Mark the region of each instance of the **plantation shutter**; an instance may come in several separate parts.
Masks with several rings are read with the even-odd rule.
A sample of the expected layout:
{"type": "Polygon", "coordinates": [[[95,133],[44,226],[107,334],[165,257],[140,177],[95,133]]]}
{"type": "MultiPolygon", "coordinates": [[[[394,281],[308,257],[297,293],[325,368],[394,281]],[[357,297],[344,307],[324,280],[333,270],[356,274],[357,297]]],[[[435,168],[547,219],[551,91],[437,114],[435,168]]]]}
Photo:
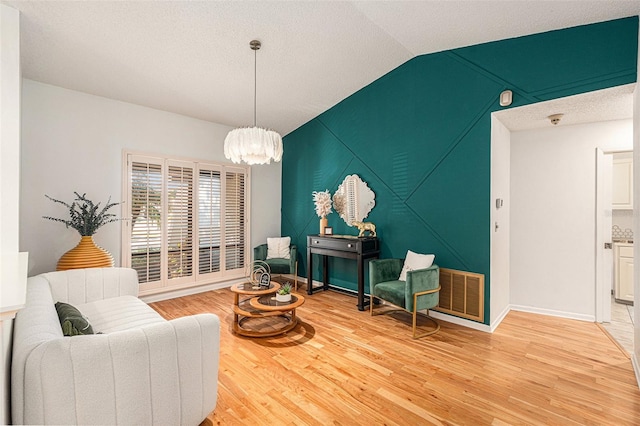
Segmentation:
{"type": "Polygon", "coordinates": [[[159,282],[161,278],[162,240],[162,164],[157,164],[146,162],[132,162],[130,176],[130,209],[129,214],[131,219],[130,226],[130,266],[137,271],[140,283],[159,282]]]}
{"type": "Polygon", "coordinates": [[[226,185],[225,202],[225,270],[244,269],[245,265],[245,229],[246,225],[245,210],[245,176],[244,172],[227,171],[225,181],[226,185]]]}
{"type": "Polygon", "coordinates": [[[127,201],[123,205],[124,224],[122,238],[122,266],[134,268],[138,274],[141,295],[244,277],[248,251],[248,197],[247,192],[249,172],[249,167],[209,164],[191,160],[165,158],[159,156],[125,153],[126,172],[123,190],[127,201]]]}
{"type": "Polygon", "coordinates": [[[198,274],[204,274],[216,272],[220,272],[221,247],[220,243],[221,239],[221,175],[220,171],[212,170],[201,168],[198,175],[198,274]]]}
{"type": "Polygon", "coordinates": [[[169,280],[185,277],[193,276],[194,255],[193,234],[194,229],[193,198],[193,167],[171,162],[168,167],[167,176],[167,215],[166,220],[167,228],[167,276],[169,280]]]}

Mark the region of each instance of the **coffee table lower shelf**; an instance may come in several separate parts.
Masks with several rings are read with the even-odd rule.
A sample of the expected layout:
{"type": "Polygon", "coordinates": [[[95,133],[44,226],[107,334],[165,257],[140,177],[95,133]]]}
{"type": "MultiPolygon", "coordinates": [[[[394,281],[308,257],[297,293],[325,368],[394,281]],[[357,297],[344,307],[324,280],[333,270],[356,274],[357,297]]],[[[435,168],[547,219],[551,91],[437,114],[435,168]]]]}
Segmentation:
{"type": "Polygon", "coordinates": [[[296,327],[298,323],[298,319],[296,315],[296,308],[304,303],[304,297],[295,293],[292,303],[283,304],[270,300],[275,296],[269,295],[242,300],[233,306],[234,320],[232,326],[233,332],[243,336],[252,337],[268,337],[286,333],[296,327]]]}

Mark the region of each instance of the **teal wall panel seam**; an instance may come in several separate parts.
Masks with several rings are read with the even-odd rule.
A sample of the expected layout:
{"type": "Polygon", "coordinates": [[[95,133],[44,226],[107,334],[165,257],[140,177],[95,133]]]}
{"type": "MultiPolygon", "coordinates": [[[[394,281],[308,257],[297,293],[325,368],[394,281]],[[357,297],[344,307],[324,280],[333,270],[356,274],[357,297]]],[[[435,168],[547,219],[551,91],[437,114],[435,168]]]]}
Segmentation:
{"type": "Polygon", "coordinates": [[[576,89],[593,85],[597,85],[612,81],[620,80],[620,82],[614,85],[621,85],[636,82],[636,75],[637,71],[634,69],[628,69],[626,70],[577,81],[571,83],[543,89],[530,93],[541,100],[543,100],[550,95],[568,90],[576,89]]]}
{"type": "Polygon", "coordinates": [[[477,124],[482,119],[486,117],[486,114],[491,112],[492,107],[495,103],[495,99],[498,98],[500,92],[496,92],[492,97],[479,111],[476,116],[471,119],[469,123],[452,142],[449,146],[446,151],[428,172],[419,180],[417,184],[404,201],[409,200],[418,190],[440,166],[457,147],[477,124]]]}
{"type": "Polygon", "coordinates": [[[512,82],[506,80],[493,73],[479,65],[461,56],[454,51],[448,51],[447,54],[453,59],[465,65],[471,69],[479,73],[503,86],[503,90],[509,89],[513,92],[521,95],[524,99],[528,101],[527,103],[532,103],[539,102],[540,99],[530,93],[527,92],[512,82]]]}

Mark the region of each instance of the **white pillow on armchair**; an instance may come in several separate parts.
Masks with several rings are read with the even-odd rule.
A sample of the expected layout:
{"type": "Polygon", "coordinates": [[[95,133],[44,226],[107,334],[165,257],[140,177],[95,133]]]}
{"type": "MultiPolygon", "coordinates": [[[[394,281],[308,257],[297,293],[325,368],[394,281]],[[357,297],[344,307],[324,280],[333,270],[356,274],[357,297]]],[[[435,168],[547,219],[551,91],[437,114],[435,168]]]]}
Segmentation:
{"type": "Polygon", "coordinates": [[[402,281],[406,281],[407,272],[415,270],[424,269],[431,267],[435,259],[435,255],[431,254],[419,254],[408,250],[405,259],[404,263],[403,268],[398,279],[402,281]]]}
{"type": "Polygon", "coordinates": [[[267,238],[267,255],[266,259],[272,259],[276,258],[283,259],[290,259],[290,245],[291,237],[275,237],[273,238],[267,238]]]}

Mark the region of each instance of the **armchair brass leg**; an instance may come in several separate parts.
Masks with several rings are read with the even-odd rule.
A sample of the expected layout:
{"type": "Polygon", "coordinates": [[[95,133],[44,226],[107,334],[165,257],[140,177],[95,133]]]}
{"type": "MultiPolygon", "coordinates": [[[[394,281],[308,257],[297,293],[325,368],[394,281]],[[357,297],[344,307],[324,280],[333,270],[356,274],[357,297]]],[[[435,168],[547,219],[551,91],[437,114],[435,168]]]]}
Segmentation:
{"type": "Polygon", "coordinates": [[[417,303],[417,297],[421,295],[433,293],[440,290],[438,289],[431,290],[421,293],[414,294],[414,305],[413,311],[408,311],[401,307],[391,304],[389,301],[385,303],[389,305],[385,308],[378,308],[374,310],[375,301],[376,297],[372,295],[370,297],[370,315],[373,316],[386,314],[398,311],[412,313],[412,334],[413,340],[435,334],[440,330],[440,324],[435,319],[428,315],[428,309],[426,314],[416,311],[417,303]],[[426,332],[418,334],[417,325],[417,318],[418,314],[432,322],[434,326],[433,328],[426,332]]]}
{"type": "Polygon", "coordinates": [[[385,312],[375,312],[374,314],[374,303],[376,299],[374,295],[372,294],[371,293],[369,302],[370,312],[370,316],[373,316],[382,314],[385,312]]]}
{"type": "Polygon", "coordinates": [[[413,331],[413,338],[416,339],[428,336],[437,333],[440,329],[440,324],[433,318],[427,314],[420,314],[424,317],[432,322],[433,322],[435,328],[425,333],[417,334],[417,317],[418,313],[416,310],[414,304],[412,329],[413,331]]]}
{"type": "Polygon", "coordinates": [[[375,303],[374,300],[377,299],[373,296],[370,296],[370,312],[371,316],[383,315],[386,314],[394,312],[406,312],[406,310],[402,308],[389,304],[386,308],[378,307],[380,308],[375,309],[375,313],[373,307],[375,303]]]}

